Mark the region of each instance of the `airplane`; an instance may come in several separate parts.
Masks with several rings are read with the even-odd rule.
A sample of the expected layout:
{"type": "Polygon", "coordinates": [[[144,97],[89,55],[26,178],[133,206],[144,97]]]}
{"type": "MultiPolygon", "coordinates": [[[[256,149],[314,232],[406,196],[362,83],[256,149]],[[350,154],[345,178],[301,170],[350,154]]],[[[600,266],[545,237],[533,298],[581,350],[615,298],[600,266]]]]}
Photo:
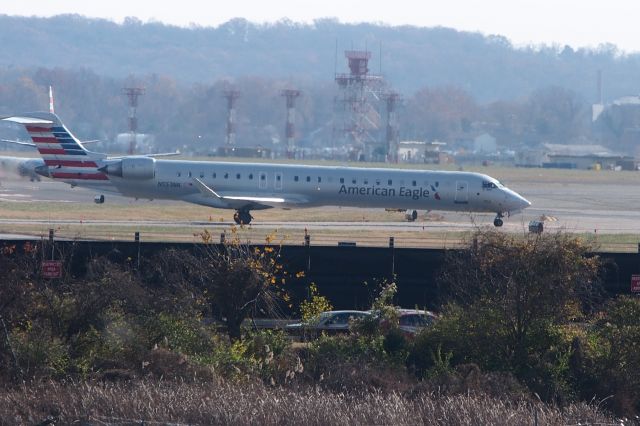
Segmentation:
{"type": "MultiPolygon", "coordinates": [[[[235,210],[234,221],[238,224],[250,224],[253,218],[250,211],[274,208],[288,209],[323,206],[340,206],[412,210],[413,219],[417,218],[417,210],[435,210],[497,213],[493,224],[497,227],[503,226],[503,218],[530,206],[530,202],[488,175],[470,172],[413,170],[402,169],[282,164],[171,160],[158,159],[151,155],[136,155],[113,157],[87,150],[54,113],[39,112],[1,118],[0,120],[24,125],[45,163],[35,169],[37,174],[69,184],[136,198],[178,200],[210,207],[235,210]]],[[[95,202],[104,203],[104,194],[95,197],[95,202]]]]}

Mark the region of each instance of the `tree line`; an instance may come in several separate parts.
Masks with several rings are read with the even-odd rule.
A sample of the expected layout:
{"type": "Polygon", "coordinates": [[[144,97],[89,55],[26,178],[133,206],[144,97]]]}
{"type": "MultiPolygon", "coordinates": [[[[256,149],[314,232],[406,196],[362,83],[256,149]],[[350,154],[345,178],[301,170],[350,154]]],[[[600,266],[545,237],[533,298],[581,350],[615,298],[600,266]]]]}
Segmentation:
{"type": "Polygon", "coordinates": [[[394,299],[399,291],[392,281],[381,280],[371,306],[372,315],[351,323],[350,335],[322,336],[305,344],[294,344],[280,331],[256,331],[242,319],[283,314],[282,306],[309,319],[331,305],[311,283],[303,301],[292,299],[288,287],[301,275],[280,264],[277,245],[249,246],[232,237],[223,246],[204,244],[191,251],[168,249],[139,264],[117,252],[84,260],[69,251],[55,254],[64,261],[66,273],[57,281],[47,280],[40,275],[40,261],[52,253],[47,244],[4,245],[0,254],[0,380],[7,393],[17,395],[45,380],[80,383],[162,381],[185,383],[263,383],[267,393],[284,389],[299,397],[308,389],[353,397],[374,392],[392,392],[402,402],[426,396],[449,398],[458,395],[486,396],[517,406],[541,402],[576,413],[576,404],[594,401],[619,415],[631,417],[640,413],[640,358],[638,353],[640,300],[627,296],[604,298],[599,279],[604,264],[582,238],[562,233],[517,236],[482,230],[470,236],[467,248],[448,252],[437,282],[443,295],[437,320],[414,337],[400,331],[394,299]]]}
{"type": "MultiPolygon", "coordinates": [[[[210,84],[182,84],[173,78],[156,74],[124,79],[101,76],[88,69],[79,70],[38,68],[14,70],[0,70],[0,114],[6,115],[29,111],[48,110],[48,86],[53,86],[56,112],[70,129],[82,139],[99,139],[104,141],[103,149],[113,150],[112,142],[117,134],[128,131],[128,104],[122,88],[134,86],[145,87],[145,93],[140,97],[137,111],[139,132],[153,134],[155,138],[154,151],[169,151],[177,149],[206,155],[225,143],[227,108],[224,92],[231,86],[241,93],[236,105],[236,141],[239,146],[283,147],[286,143],[285,134],[286,109],[282,89],[293,86],[303,91],[296,104],[296,138],[300,146],[320,149],[338,147],[345,143],[338,134],[343,125],[342,104],[336,100],[340,95],[334,82],[292,81],[244,76],[233,81],[220,80],[210,84]]],[[[450,86],[432,86],[404,96],[398,110],[400,140],[444,141],[453,146],[463,146],[468,149],[473,138],[485,132],[494,136],[502,150],[545,142],[568,143],[591,139],[591,106],[577,93],[565,88],[554,86],[538,89],[519,100],[503,100],[481,105],[466,89],[450,86]]],[[[378,117],[372,117],[377,129],[373,134],[381,143],[384,139],[386,106],[378,102],[378,117]]],[[[0,128],[6,138],[16,129],[0,128]]],[[[617,138],[613,137],[606,142],[615,149],[617,138]]],[[[15,136],[28,137],[16,132],[15,136]]]]}
{"type": "Polygon", "coordinates": [[[613,45],[605,44],[592,48],[581,48],[564,45],[535,45],[517,48],[504,36],[459,31],[440,27],[391,26],[371,23],[347,24],[329,18],[317,20],[310,24],[301,24],[285,20],[268,24],[256,24],[240,18],[231,20],[216,27],[196,26],[185,28],[128,18],[122,24],[74,15],[62,15],[49,18],[0,16],[0,38],[4,42],[0,54],[0,66],[12,69],[30,67],[75,69],[88,68],[100,75],[123,78],[131,74],[142,75],[153,74],[168,75],[183,83],[211,83],[217,80],[245,76],[282,80],[290,78],[330,83],[335,72],[347,70],[343,50],[372,50],[370,72],[383,74],[400,92],[410,94],[428,86],[451,86],[463,88],[482,103],[522,98],[539,88],[555,85],[565,87],[591,102],[597,101],[596,78],[598,70],[603,70],[606,99],[610,100],[637,92],[637,75],[640,67],[639,54],[622,52],[613,45]]]}

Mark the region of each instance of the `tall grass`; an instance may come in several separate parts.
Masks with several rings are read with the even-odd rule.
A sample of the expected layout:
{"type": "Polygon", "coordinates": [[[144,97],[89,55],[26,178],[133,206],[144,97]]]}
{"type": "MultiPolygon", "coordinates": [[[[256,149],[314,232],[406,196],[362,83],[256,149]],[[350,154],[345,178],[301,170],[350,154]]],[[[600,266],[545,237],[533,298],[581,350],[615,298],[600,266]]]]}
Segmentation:
{"type": "Polygon", "coordinates": [[[223,382],[198,384],[179,382],[136,381],[116,383],[45,383],[13,389],[0,389],[0,425],[37,424],[47,419],[59,424],[177,424],[214,424],[237,425],[252,424],[275,425],[320,425],[389,424],[400,425],[419,424],[442,425],[534,424],[535,416],[540,425],[611,424],[615,421],[593,405],[577,404],[561,409],[539,403],[521,402],[509,402],[479,395],[438,396],[432,393],[404,394],[396,392],[331,393],[316,387],[290,388],[276,388],[254,383],[227,383],[223,382]]]}

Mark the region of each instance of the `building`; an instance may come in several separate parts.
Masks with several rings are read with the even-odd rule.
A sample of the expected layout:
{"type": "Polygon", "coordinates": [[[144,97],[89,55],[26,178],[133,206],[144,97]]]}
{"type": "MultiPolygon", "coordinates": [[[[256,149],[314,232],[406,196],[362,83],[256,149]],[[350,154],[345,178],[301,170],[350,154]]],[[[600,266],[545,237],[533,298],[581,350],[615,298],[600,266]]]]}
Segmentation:
{"type": "Polygon", "coordinates": [[[452,162],[451,157],[448,153],[442,151],[442,147],[446,145],[446,143],[437,141],[430,142],[416,141],[403,141],[398,143],[398,161],[405,163],[417,163],[440,164],[444,164],[452,162]]]}
{"type": "Polygon", "coordinates": [[[613,152],[607,148],[596,144],[586,144],[572,145],[544,143],[539,148],[519,150],[516,154],[516,166],[523,167],[534,167],[557,168],[585,169],[629,170],[633,170],[637,169],[637,163],[634,157],[623,154],[613,152]]]}
{"type": "Polygon", "coordinates": [[[487,133],[484,133],[474,138],[473,143],[473,151],[478,154],[492,154],[498,152],[497,142],[496,138],[487,133]]]}

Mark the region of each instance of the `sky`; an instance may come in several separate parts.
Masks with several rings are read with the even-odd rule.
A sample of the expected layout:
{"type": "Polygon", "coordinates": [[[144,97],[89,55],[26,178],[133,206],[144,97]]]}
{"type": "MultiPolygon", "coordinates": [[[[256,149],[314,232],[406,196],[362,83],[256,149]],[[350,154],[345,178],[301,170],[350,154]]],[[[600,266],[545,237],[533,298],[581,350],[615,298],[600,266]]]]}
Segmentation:
{"type": "Polygon", "coordinates": [[[256,23],[275,22],[285,18],[295,22],[308,23],[321,18],[335,18],[344,23],[371,22],[392,25],[439,26],[505,36],[517,46],[541,44],[569,45],[574,48],[593,47],[606,43],[616,44],[621,51],[640,52],[640,2],[635,0],[413,0],[314,0],[197,0],[162,1],[154,0],[113,0],[103,1],[81,0],[1,0],[0,14],[45,17],[70,13],[122,22],[125,17],[135,17],[144,22],[155,21],[181,26],[217,26],[233,18],[243,18],[256,23]]]}

